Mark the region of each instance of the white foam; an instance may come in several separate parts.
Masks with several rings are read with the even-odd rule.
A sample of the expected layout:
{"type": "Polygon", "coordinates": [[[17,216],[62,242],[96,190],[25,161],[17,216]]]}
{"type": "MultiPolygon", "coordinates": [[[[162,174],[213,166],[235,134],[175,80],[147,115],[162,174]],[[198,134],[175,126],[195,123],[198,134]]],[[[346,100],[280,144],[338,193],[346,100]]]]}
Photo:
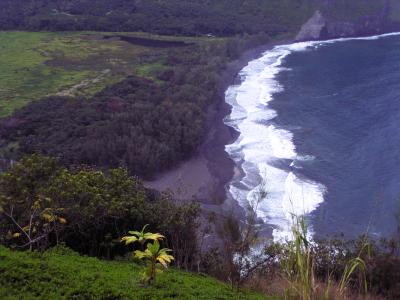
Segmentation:
{"type": "Polygon", "coordinates": [[[258,209],[257,214],[267,223],[274,226],[273,234],[274,240],[291,239],[292,215],[306,215],[312,212],[322,203],[326,188],[322,185],[304,178],[300,178],[290,171],[277,168],[274,163],[279,159],[291,160],[289,166],[293,169],[300,169],[296,165],[296,161],[311,161],[316,158],[309,155],[301,156],[297,154],[293,139],[293,135],[289,130],[277,127],[271,120],[277,116],[277,112],[268,107],[269,102],[273,100],[273,95],[283,88],[275,78],[283,69],[282,64],[285,58],[292,53],[302,51],[309,51],[331,43],[342,42],[354,40],[373,40],[392,35],[400,35],[400,33],[391,33],[377,36],[353,38],[343,38],[321,41],[303,42],[277,46],[263,54],[261,58],[251,61],[240,73],[242,84],[230,86],[226,92],[226,102],[232,106],[232,112],[225,120],[226,124],[233,127],[241,133],[238,139],[232,144],[226,146],[226,150],[237,163],[241,163],[245,175],[239,184],[231,183],[229,187],[230,194],[239,201],[242,206],[247,206],[252,199],[262,181],[266,183],[267,196],[258,209]]]}

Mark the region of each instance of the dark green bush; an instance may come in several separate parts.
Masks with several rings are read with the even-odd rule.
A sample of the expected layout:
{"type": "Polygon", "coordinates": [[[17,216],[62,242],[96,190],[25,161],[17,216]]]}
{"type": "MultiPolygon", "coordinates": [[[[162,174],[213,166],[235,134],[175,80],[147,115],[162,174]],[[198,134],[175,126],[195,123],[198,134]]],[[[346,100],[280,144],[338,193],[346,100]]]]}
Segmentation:
{"type": "Polygon", "coordinates": [[[146,224],[150,224],[150,228],[163,232],[168,238],[168,244],[177,254],[177,264],[190,269],[194,262],[197,251],[197,242],[196,235],[197,221],[200,211],[198,206],[190,203],[177,204],[167,197],[152,196],[136,178],[130,177],[125,169],[115,169],[104,172],[88,168],[76,168],[72,170],[65,168],[54,159],[37,155],[32,155],[22,159],[0,175],[0,243],[19,248],[43,249],[62,243],[81,253],[101,257],[112,258],[116,255],[122,255],[128,251],[120,242],[120,238],[133,228],[139,228],[146,224]],[[43,218],[42,211],[48,211],[52,209],[67,222],[57,223],[55,219],[48,222],[43,218]],[[39,207],[35,206],[39,199],[46,199],[39,207]]]}

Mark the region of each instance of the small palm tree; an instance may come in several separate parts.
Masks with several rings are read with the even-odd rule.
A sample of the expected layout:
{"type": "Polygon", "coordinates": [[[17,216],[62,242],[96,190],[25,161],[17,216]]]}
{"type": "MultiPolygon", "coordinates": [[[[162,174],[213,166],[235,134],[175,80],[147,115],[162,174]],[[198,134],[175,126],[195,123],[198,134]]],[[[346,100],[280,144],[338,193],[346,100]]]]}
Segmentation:
{"type": "Polygon", "coordinates": [[[167,248],[160,248],[160,245],[157,239],[152,243],[148,243],[145,251],[136,250],[134,253],[134,257],[141,260],[145,260],[147,265],[145,272],[144,271],[143,281],[151,285],[155,280],[157,272],[162,272],[162,269],[167,269],[169,265],[175,258],[171,255],[167,253],[173,251],[167,248]]]}
{"type": "Polygon", "coordinates": [[[129,231],[130,236],[126,236],[121,239],[121,242],[125,242],[126,245],[131,244],[137,242],[142,246],[142,250],[147,241],[153,241],[148,243],[147,243],[145,251],[138,250],[134,251],[134,258],[146,261],[146,267],[145,271],[143,275],[143,281],[147,284],[152,284],[155,280],[157,272],[162,272],[163,269],[167,269],[169,265],[175,257],[167,253],[173,250],[166,248],[160,248],[159,240],[164,239],[164,236],[158,233],[145,232],[145,230],[148,225],[145,225],[141,231],[129,231]]]}

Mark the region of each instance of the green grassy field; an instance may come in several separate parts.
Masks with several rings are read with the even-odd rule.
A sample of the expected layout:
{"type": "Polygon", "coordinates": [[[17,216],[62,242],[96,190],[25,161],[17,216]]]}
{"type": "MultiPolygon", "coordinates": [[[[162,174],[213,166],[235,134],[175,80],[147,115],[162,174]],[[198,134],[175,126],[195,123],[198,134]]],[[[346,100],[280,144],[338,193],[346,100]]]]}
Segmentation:
{"type": "MultiPolygon", "coordinates": [[[[0,32],[0,117],[9,115],[15,110],[22,107],[30,102],[50,95],[75,96],[79,95],[89,96],[97,92],[106,86],[119,81],[128,76],[134,74],[149,78],[154,68],[162,68],[163,54],[167,49],[133,45],[118,39],[104,39],[104,35],[114,35],[112,33],[77,32],[71,33],[28,32],[0,32]]],[[[174,39],[139,33],[125,33],[126,36],[163,39],[174,39]]],[[[188,42],[199,42],[205,39],[184,38],[188,42]]]]}
{"type": "Polygon", "coordinates": [[[42,254],[12,251],[0,245],[0,299],[183,299],[187,300],[194,299],[203,299],[207,300],[218,299],[267,299],[261,295],[252,293],[232,291],[227,285],[209,277],[175,270],[171,269],[160,275],[155,285],[151,287],[142,287],[139,282],[140,274],[143,270],[140,266],[127,262],[115,262],[101,261],[94,258],[82,257],[68,249],[63,248],[57,251],[50,251],[42,254]]]}

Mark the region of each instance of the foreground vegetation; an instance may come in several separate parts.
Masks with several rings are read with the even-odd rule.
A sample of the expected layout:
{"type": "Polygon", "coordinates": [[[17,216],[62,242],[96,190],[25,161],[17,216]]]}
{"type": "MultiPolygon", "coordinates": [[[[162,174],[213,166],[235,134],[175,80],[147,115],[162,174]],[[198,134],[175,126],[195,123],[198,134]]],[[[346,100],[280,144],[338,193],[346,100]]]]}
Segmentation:
{"type": "Polygon", "coordinates": [[[66,248],[60,247],[41,253],[15,252],[0,245],[0,299],[7,299],[150,299],[202,299],[206,300],[213,299],[267,299],[261,295],[254,293],[233,291],[225,284],[204,275],[197,275],[172,269],[158,276],[157,282],[152,286],[144,288],[140,283],[142,267],[131,262],[117,262],[101,261],[95,258],[84,257],[66,248]]]}
{"type": "Polygon", "coordinates": [[[255,196],[254,206],[249,207],[248,218],[245,223],[240,224],[237,219],[228,215],[215,216],[202,213],[196,203],[175,203],[169,195],[161,195],[145,189],[137,178],[130,177],[125,169],[115,169],[104,172],[85,167],[66,168],[52,158],[34,155],[24,158],[8,167],[7,171],[0,174],[0,243],[17,251],[22,250],[41,251],[32,253],[14,252],[0,248],[0,296],[12,296],[8,292],[27,297],[33,295],[40,296],[45,294],[70,298],[76,293],[81,297],[102,297],[107,294],[123,298],[133,290],[144,299],[163,299],[158,297],[212,297],[210,299],[240,298],[236,291],[244,288],[289,299],[353,299],[376,295],[391,299],[398,299],[400,295],[400,237],[379,241],[371,240],[366,235],[355,241],[345,241],[339,238],[319,241],[310,241],[307,232],[307,222],[302,217],[295,219],[293,230],[293,240],[281,243],[274,243],[269,240],[262,241],[258,235],[256,209],[267,193],[261,189],[255,196]],[[212,294],[201,294],[196,286],[201,277],[174,271],[162,274],[155,279],[157,267],[167,267],[169,263],[178,268],[207,274],[229,283],[231,290],[220,284],[221,288],[212,285],[202,290],[212,294]],[[147,268],[115,262],[109,263],[80,257],[67,251],[67,256],[61,256],[47,249],[64,245],[82,254],[113,260],[128,256],[133,249],[136,258],[145,261],[147,268]],[[156,282],[154,287],[139,289],[139,279],[148,284],[156,282]],[[185,289],[177,291],[175,284],[183,284],[185,289]],[[214,236],[205,244],[205,236],[214,236]],[[128,282],[128,270],[134,273],[128,282]],[[194,289],[186,292],[186,284],[194,289]],[[182,282],[175,277],[183,274],[182,282]],[[125,272],[117,283],[120,272],[125,272]],[[56,285],[66,287],[55,290],[56,285]],[[130,231],[141,227],[142,231],[130,231]],[[147,231],[164,233],[152,234],[147,231]]]}
{"type": "Polygon", "coordinates": [[[199,206],[191,202],[180,204],[173,202],[169,195],[156,195],[145,189],[137,178],[129,177],[125,169],[116,169],[103,172],[83,167],[68,169],[59,164],[55,159],[34,155],[26,158],[15,164],[7,171],[0,174],[0,243],[18,249],[38,249],[43,250],[63,242],[69,247],[81,253],[110,259],[116,256],[125,254],[130,250],[120,244],[120,238],[130,230],[149,224],[151,230],[163,232],[168,239],[166,245],[174,250],[176,264],[188,269],[196,263],[198,253],[197,248],[196,229],[198,228],[199,206]]]}

